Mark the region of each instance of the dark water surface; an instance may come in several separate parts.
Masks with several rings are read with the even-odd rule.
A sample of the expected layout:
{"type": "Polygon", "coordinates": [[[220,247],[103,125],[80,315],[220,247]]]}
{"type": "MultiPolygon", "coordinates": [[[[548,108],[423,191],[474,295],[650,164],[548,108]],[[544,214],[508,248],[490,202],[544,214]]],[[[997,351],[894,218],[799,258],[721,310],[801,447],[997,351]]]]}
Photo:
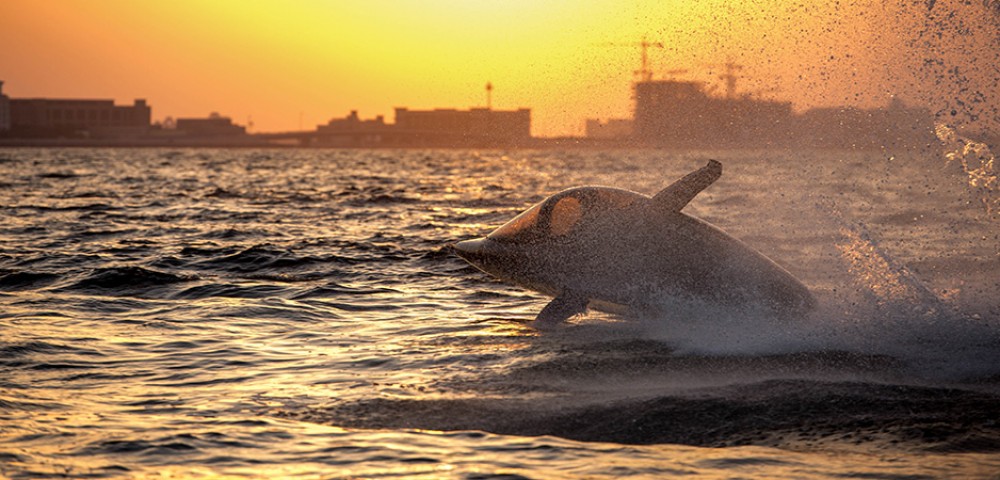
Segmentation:
{"type": "Polygon", "coordinates": [[[1000,466],[1000,230],[990,172],[955,151],[886,152],[530,152],[281,150],[0,150],[0,476],[15,478],[272,477],[577,478],[690,476],[696,478],[998,478],[1000,466]],[[593,312],[553,331],[538,332],[525,325],[545,303],[544,297],[491,280],[447,252],[449,242],[483,235],[534,202],[571,185],[602,184],[653,193],[712,157],[725,163],[725,176],[686,208],[774,258],[810,286],[822,304],[817,312],[792,324],[746,315],[719,314],[710,322],[703,311],[632,321],[593,312]]]}

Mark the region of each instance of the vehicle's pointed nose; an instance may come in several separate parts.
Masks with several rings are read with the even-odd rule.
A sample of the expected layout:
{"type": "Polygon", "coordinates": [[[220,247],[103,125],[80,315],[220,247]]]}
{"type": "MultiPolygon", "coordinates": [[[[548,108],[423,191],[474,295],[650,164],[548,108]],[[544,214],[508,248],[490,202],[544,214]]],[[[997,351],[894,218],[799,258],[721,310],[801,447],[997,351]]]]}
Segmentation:
{"type": "Polygon", "coordinates": [[[467,240],[458,242],[453,245],[453,248],[456,254],[468,261],[473,262],[482,256],[485,246],[486,238],[477,238],[479,239],[467,240]]]}
{"type": "Polygon", "coordinates": [[[457,255],[474,267],[482,271],[501,278],[512,278],[511,275],[517,274],[517,268],[519,264],[517,257],[513,255],[509,245],[502,244],[488,237],[474,239],[457,242],[451,246],[451,250],[457,255]]]}

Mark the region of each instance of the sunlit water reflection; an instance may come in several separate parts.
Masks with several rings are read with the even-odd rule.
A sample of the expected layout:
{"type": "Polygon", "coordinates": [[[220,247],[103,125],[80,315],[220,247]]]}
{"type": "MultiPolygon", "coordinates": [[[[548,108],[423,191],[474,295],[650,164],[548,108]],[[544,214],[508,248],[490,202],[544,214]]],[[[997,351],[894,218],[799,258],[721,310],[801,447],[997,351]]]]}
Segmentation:
{"type": "Polygon", "coordinates": [[[478,478],[494,474],[540,478],[694,475],[782,478],[836,476],[988,476],[1000,470],[1000,390],[1000,241],[988,194],[940,150],[901,153],[829,151],[789,152],[530,152],[273,150],[28,150],[0,150],[0,466],[0,474],[16,478],[147,476],[393,476],[478,478]],[[536,294],[493,281],[446,252],[447,243],[484,234],[550,193],[572,186],[597,183],[652,193],[715,157],[725,163],[725,176],[685,209],[761,250],[800,277],[820,297],[820,310],[792,325],[763,318],[720,315],[716,322],[690,322],[681,310],[669,319],[626,320],[592,313],[554,331],[539,333],[525,325],[546,302],[536,294]]]}

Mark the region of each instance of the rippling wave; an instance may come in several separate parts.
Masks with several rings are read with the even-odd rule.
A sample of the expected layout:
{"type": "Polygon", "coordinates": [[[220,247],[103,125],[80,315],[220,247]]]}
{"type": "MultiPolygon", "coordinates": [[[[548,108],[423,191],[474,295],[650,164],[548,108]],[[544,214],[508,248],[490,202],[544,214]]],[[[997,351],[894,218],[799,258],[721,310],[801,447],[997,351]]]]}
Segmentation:
{"type": "Polygon", "coordinates": [[[751,314],[676,311],[668,318],[627,319],[592,313],[554,331],[538,332],[526,326],[547,299],[480,274],[448,251],[450,242],[482,235],[551,193],[575,185],[604,184],[651,194],[711,156],[706,152],[540,152],[273,150],[88,150],[26,149],[0,153],[0,368],[0,477],[44,477],[353,476],[558,478],[685,475],[785,477],[985,477],[999,470],[1000,434],[1000,290],[996,218],[970,199],[970,171],[986,167],[966,159],[960,172],[929,152],[892,157],[862,152],[735,152],[710,154],[726,164],[726,176],[686,208],[773,257],[811,287],[822,304],[814,314],[791,323],[751,314]]]}

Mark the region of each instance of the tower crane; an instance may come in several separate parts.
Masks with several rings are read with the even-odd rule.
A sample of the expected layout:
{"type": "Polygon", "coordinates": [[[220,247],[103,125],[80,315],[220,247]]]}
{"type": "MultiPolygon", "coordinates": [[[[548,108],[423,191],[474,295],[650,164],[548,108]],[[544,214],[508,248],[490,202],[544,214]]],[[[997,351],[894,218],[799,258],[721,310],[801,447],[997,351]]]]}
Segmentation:
{"type": "Polygon", "coordinates": [[[726,86],[726,99],[732,99],[736,97],[736,85],[739,78],[737,72],[745,67],[730,60],[723,64],[707,65],[711,67],[717,67],[721,66],[725,71],[717,77],[724,81],[726,86]]]}
{"type": "Polygon", "coordinates": [[[662,42],[651,42],[643,38],[640,42],[622,43],[608,43],[607,46],[625,46],[632,47],[639,46],[641,51],[641,58],[640,69],[635,71],[634,72],[640,81],[651,81],[654,73],[650,70],[648,56],[648,48],[666,48],[662,42]]]}

